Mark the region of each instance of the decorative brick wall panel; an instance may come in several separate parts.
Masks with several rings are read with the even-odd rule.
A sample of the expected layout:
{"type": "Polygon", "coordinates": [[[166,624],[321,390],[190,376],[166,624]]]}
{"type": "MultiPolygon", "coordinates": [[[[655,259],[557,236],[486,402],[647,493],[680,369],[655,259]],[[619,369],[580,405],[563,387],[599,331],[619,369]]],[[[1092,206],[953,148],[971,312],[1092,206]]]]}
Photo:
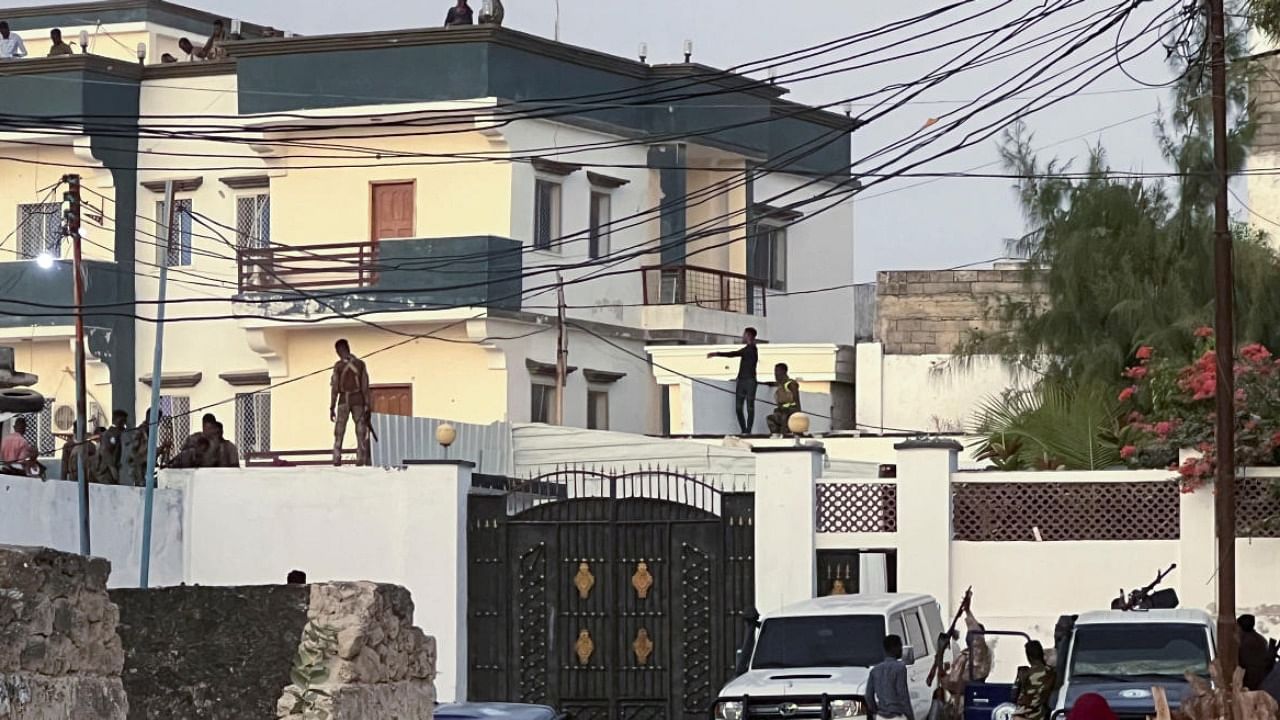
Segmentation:
{"type": "Polygon", "coordinates": [[[897,531],[897,488],[896,484],[872,483],[822,483],[817,485],[817,504],[818,508],[817,529],[818,533],[876,533],[897,531]]]}
{"type": "Polygon", "coordinates": [[[1180,504],[1178,483],[1172,480],[1163,482],[1062,483],[1052,482],[1020,483],[958,483],[953,486],[953,537],[959,541],[1035,541],[1037,529],[1042,541],[1062,541],[1174,540],[1179,538],[1180,504]]]}
{"type": "Polygon", "coordinates": [[[1237,500],[1237,537],[1280,538],[1280,497],[1273,490],[1274,483],[1280,483],[1280,478],[1261,478],[1254,477],[1239,479],[1236,486],[1237,500]]]}
{"type": "Polygon", "coordinates": [[[995,269],[991,270],[927,271],[891,271],[877,273],[877,336],[888,354],[949,354],[976,329],[991,330],[999,327],[992,317],[1007,300],[1027,300],[1037,296],[1037,290],[1023,269],[995,269]]]}

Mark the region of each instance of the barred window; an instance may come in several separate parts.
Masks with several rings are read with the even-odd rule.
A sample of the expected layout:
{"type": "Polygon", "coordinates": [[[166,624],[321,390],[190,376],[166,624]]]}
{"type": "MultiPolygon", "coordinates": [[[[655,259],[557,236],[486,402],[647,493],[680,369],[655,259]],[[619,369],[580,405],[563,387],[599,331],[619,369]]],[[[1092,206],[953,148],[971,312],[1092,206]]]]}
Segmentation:
{"type": "Polygon", "coordinates": [[[250,453],[271,451],[271,395],[269,391],[254,393],[237,394],[235,403],[236,415],[236,442],[243,458],[247,459],[250,453]]]}
{"type": "Polygon", "coordinates": [[[18,204],[17,233],[19,259],[32,259],[46,252],[56,257],[60,255],[63,234],[62,227],[61,206],[56,203],[18,204]]]}
{"type": "Polygon", "coordinates": [[[182,444],[191,433],[190,398],[185,396],[166,396],[162,395],[160,399],[160,410],[162,417],[157,438],[157,447],[161,448],[167,445],[169,452],[165,454],[163,459],[167,461],[171,455],[180,450],[182,444]]]}
{"type": "Polygon", "coordinates": [[[170,241],[167,245],[160,236],[167,222],[166,209],[163,200],[156,203],[156,235],[157,264],[163,263],[170,267],[177,266],[188,266],[192,264],[192,218],[191,214],[193,207],[191,199],[175,199],[173,224],[169,232],[170,241]]]}
{"type": "Polygon", "coordinates": [[[237,198],[237,243],[239,248],[264,248],[270,246],[270,194],[263,193],[250,196],[244,196],[237,198]]]}
{"type": "Polygon", "coordinates": [[[40,456],[52,456],[55,451],[55,439],[52,428],[52,420],[54,400],[46,398],[43,410],[38,413],[29,413],[18,416],[26,419],[27,427],[24,436],[40,456]]]}

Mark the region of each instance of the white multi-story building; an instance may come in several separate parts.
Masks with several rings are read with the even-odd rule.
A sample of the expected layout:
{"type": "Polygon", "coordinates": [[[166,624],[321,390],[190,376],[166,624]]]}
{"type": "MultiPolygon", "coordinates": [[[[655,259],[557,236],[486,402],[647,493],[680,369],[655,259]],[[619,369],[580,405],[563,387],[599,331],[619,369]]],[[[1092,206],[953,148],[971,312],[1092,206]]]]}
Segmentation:
{"type": "Polygon", "coordinates": [[[3,15],[26,40],[33,58],[0,63],[0,92],[10,124],[0,143],[0,236],[11,236],[0,271],[2,342],[16,346],[19,368],[41,375],[38,389],[54,400],[43,430],[62,429],[72,397],[71,278],[56,211],[66,173],[82,175],[90,358],[89,391],[96,407],[142,412],[148,405],[160,265],[169,266],[161,391],[163,409],[176,418],[166,432],[180,436],[206,408],[218,414],[245,450],[317,449],[328,445],[327,395],[334,340],[345,336],[370,366],[377,412],[448,418],[464,422],[553,421],[558,278],[563,279],[569,353],[564,424],[639,432],[669,430],[672,410],[650,364],[646,346],[732,342],[750,324],[770,343],[854,343],[850,142],[855,120],[788,101],[777,85],[695,64],[651,65],[496,27],[439,28],[298,38],[230,18],[224,60],[185,62],[178,39],[202,46],[215,16],[157,0],[132,0],[7,10],[3,15]],[[88,31],[87,53],[43,58],[53,26],[71,40],[88,31]],[[161,248],[165,188],[175,188],[174,247],[161,248]],[[35,259],[46,252],[65,259],[46,270],[35,259]]]}

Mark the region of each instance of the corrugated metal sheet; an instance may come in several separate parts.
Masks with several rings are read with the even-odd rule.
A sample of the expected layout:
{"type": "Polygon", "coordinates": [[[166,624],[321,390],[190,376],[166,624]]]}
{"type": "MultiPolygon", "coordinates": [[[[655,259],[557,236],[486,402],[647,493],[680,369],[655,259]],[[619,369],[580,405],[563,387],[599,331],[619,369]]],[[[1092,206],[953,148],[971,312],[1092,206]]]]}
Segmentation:
{"type": "Polygon", "coordinates": [[[585,467],[611,473],[636,472],[656,468],[692,475],[724,491],[749,491],[754,488],[755,459],[749,448],[719,446],[616,432],[586,430],[538,424],[515,424],[512,429],[514,469],[517,477],[530,477],[552,472],[563,467],[585,467]]]}
{"type": "Polygon", "coordinates": [[[398,466],[409,460],[431,460],[442,459],[467,460],[476,464],[475,472],[494,475],[511,476],[513,471],[512,458],[512,432],[510,424],[501,422],[484,425],[465,423],[433,418],[423,418],[373,414],[373,427],[380,439],[372,447],[373,463],[378,466],[398,466]],[[446,421],[456,429],[456,442],[446,450],[435,439],[436,428],[446,421]]]}

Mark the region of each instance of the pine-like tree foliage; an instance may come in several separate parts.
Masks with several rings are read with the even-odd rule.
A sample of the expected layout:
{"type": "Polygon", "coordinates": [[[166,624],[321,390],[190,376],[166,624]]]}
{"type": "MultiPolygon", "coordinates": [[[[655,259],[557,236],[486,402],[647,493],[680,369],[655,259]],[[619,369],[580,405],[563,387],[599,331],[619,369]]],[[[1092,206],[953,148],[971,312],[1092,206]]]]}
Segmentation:
{"type": "MultiPolygon", "coordinates": [[[[1213,315],[1213,201],[1215,192],[1210,83],[1202,15],[1172,62],[1180,77],[1173,90],[1171,111],[1154,128],[1165,157],[1181,176],[1168,182],[1113,177],[1104,148],[1092,147],[1081,171],[1068,173],[1072,164],[1037,157],[1025,127],[1015,126],[1003,135],[1001,153],[1006,168],[1021,178],[1015,187],[1030,232],[1010,245],[1011,253],[1028,259],[1028,281],[1039,283],[1045,292],[1041,301],[1006,300],[993,311],[1003,330],[973,336],[961,350],[963,354],[993,353],[1042,374],[1045,381],[1059,386],[1120,387],[1122,372],[1139,346],[1152,345],[1164,356],[1188,355],[1193,350],[1193,328],[1211,323],[1213,315]]],[[[1280,347],[1280,258],[1260,232],[1242,223],[1234,223],[1236,286],[1237,340],[1280,347]]],[[[1255,128],[1247,104],[1249,62],[1230,63],[1228,98],[1233,121],[1229,131],[1230,171],[1242,169],[1255,128]]],[[[1243,56],[1243,32],[1234,32],[1228,43],[1228,57],[1243,56]]]]}

